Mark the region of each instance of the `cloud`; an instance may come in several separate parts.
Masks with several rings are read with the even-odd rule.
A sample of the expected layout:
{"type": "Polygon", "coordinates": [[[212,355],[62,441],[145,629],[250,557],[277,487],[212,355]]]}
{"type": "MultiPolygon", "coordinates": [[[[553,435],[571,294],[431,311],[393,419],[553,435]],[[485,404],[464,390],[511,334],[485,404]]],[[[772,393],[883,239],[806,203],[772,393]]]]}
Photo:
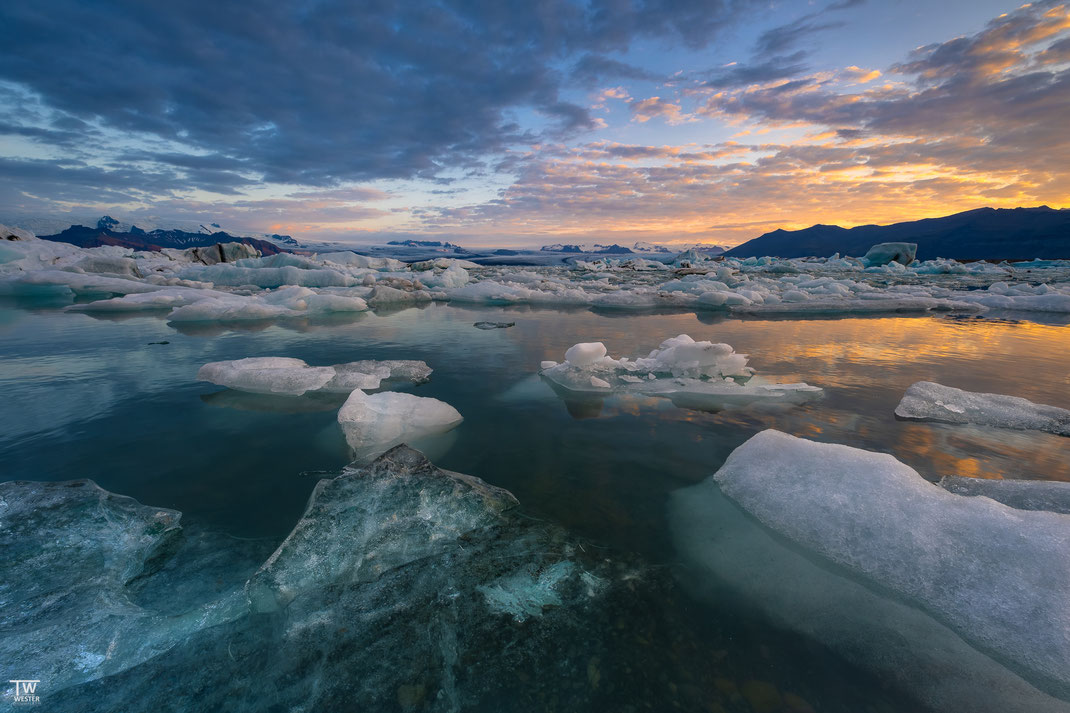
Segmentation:
{"type": "MultiPolygon", "coordinates": [[[[550,119],[549,136],[596,127],[586,109],[561,98],[565,78],[555,67],[562,58],[579,56],[578,76],[633,76],[640,71],[606,58],[607,53],[624,51],[637,39],[664,40],[700,48],[744,11],[752,0],[638,0],[623,5],[613,0],[517,0],[492,3],[440,0],[424,3],[357,3],[335,0],[235,4],[203,0],[144,3],[131,0],[56,0],[45,5],[29,0],[11,0],[0,5],[0,23],[5,29],[5,60],[0,66],[0,78],[20,88],[28,98],[14,110],[18,115],[33,105],[130,137],[132,142],[160,141],[183,145],[184,151],[231,168],[189,168],[187,187],[214,189],[248,180],[318,186],[383,178],[434,177],[449,169],[480,170],[488,155],[538,137],[508,118],[513,109],[531,109],[550,119]]],[[[77,140],[77,128],[45,129],[32,121],[8,122],[7,129],[57,148],[77,140]]],[[[180,158],[161,152],[154,160],[176,167],[180,158]]]]}
{"type": "Polygon", "coordinates": [[[820,11],[806,14],[792,22],[775,27],[761,34],[755,46],[755,52],[760,55],[783,53],[801,44],[812,42],[814,35],[827,30],[843,27],[844,22],[825,19],[829,13],[850,8],[861,4],[861,0],[845,0],[830,5],[820,11]]]}
{"type": "Polygon", "coordinates": [[[637,122],[644,123],[653,118],[662,117],[671,125],[692,121],[693,117],[683,113],[681,105],[660,99],[660,97],[655,96],[647,99],[631,103],[630,107],[637,122]]]}
{"type": "Polygon", "coordinates": [[[649,81],[665,79],[659,75],[636,66],[600,55],[586,54],[572,67],[571,78],[576,82],[586,86],[592,86],[606,80],[614,80],[625,79],[649,81]]]}
{"type": "Polygon", "coordinates": [[[494,200],[480,204],[425,212],[421,217],[431,229],[479,232],[489,226],[505,231],[607,238],[642,235],[686,241],[700,239],[736,243],[773,227],[800,227],[819,222],[849,225],[936,216],[983,206],[1065,205],[1070,192],[1070,136],[1063,127],[1070,112],[1070,62],[1059,61],[1070,29],[1067,7],[1049,2],[1030,5],[995,19],[978,33],[917,49],[883,74],[893,80],[878,85],[874,71],[859,68],[782,77],[778,80],[717,89],[702,87],[673,102],[654,97],[631,105],[637,117],[703,116],[744,122],[758,134],[771,127],[795,126],[796,137],[763,143],[723,143],[710,146],[649,146],[596,142],[569,150],[548,147],[517,162],[518,179],[494,200]]]}

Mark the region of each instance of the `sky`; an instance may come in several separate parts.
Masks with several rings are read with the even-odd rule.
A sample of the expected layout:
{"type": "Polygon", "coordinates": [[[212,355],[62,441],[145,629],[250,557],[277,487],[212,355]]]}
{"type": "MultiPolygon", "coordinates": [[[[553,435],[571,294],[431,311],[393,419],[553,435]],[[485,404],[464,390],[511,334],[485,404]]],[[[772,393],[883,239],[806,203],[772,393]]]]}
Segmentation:
{"type": "Polygon", "coordinates": [[[415,2],[284,0],[266,3],[5,0],[0,9],[6,39],[0,53],[0,221],[10,224],[31,217],[110,215],[139,224],[217,223],[233,233],[285,233],[301,239],[372,243],[404,238],[447,240],[468,246],[534,246],[555,242],[738,243],[772,230],[830,223],[848,226],[932,217],[985,206],[1070,206],[1070,6],[1064,2],[1008,3],[989,0],[835,0],[831,2],[722,0],[433,0],[415,2]]]}

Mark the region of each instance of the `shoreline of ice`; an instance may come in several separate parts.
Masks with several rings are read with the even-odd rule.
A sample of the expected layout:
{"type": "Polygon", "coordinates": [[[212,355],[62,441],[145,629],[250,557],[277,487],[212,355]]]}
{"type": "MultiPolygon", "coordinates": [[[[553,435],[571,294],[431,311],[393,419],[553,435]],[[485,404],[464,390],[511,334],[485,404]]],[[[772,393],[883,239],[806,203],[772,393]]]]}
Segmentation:
{"type": "Polygon", "coordinates": [[[207,264],[200,255],[180,250],[141,252],[113,246],[87,249],[25,236],[0,243],[0,296],[80,300],[70,310],[94,313],[167,312],[167,320],[176,323],[276,320],[441,302],[468,305],[518,305],[636,311],[666,309],[751,317],[954,313],[970,315],[1011,311],[1031,315],[1070,315],[1070,260],[1009,263],[963,263],[942,259],[921,262],[873,264],[859,258],[736,258],[677,260],[675,264],[642,258],[580,260],[568,265],[533,267],[477,264],[466,260],[444,258],[409,264],[387,257],[369,257],[350,252],[242,257],[249,251],[231,252],[234,259],[207,264]]]}

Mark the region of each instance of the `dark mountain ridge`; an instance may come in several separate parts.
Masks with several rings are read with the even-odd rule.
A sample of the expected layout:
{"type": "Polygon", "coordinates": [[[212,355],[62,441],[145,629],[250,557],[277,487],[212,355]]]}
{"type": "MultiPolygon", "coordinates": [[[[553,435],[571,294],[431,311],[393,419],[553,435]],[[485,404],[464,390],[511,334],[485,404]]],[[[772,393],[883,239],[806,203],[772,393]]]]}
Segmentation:
{"type": "Polygon", "coordinates": [[[735,257],[774,256],[785,258],[812,256],[829,256],[837,252],[842,255],[861,257],[874,244],[885,242],[909,242],[918,244],[917,259],[926,260],[941,257],[959,260],[1014,260],[1070,258],[1070,209],[1057,209],[1042,206],[1033,208],[998,209],[982,208],[937,218],[903,222],[885,226],[869,225],[848,228],[832,225],[817,225],[797,231],[778,229],[735,247],[724,254],[735,257]]]}
{"type": "Polygon", "coordinates": [[[74,225],[58,234],[39,236],[41,239],[67,243],[86,248],[114,245],[135,250],[158,251],[164,248],[172,248],[183,249],[195,247],[206,247],[220,243],[239,242],[252,246],[266,256],[291,251],[281,248],[274,243],[256,238],[233,236],[223,231],[208,233],[193,233],[175,229],[145,231],[133,225],[126,233],[102,226],[99,222],[97,227],[74,225]]]}

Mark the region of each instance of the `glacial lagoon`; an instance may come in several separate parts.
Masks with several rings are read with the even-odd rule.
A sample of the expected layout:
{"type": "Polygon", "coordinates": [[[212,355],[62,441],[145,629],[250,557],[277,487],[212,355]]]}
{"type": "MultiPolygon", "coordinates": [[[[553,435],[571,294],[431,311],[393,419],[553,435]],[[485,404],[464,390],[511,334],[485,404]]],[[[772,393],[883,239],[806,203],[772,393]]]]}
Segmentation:
{"type": "MultiPolygon", "coordinates": [[[[538,710],[913,711],[967,701],[984,710],[1068,710],[1059,686],[956,630],[895,591],[853,577],[774,532],[711,487],[709,480],[734,450],[765,429],[891,455],[930,482],[949,476],[1070,481],[1070,445],[1050,433],[900,420],[893,414],[906,389],[921,380],[1070,407],[1070,327],[996,314],[743,319],[721,313],[428,305],[283,322],[168,323],[165,314],[82,314],[26,299],[6,302],[0,313],[3,480],[60,482],[85,478],[122,497],[125,518],[180,512],[180,529],[131,582],[117,574],[101,588],[117,598],[100,605],[126,624],[111,643],[138,642],[113,669],[92,674],[94,660],[61,666],[54,672],[8,670],[13,678],[33,676],[55,710],[538,710]],[[346,394],[267,395],[234,391],[195,379],[202,364],[254,356],[287,356],[320,366],[369,359],[420,359],[434,370],[428,382],[398,389],[450,403],[465,418],[458,428],[411,444],[431,460],[403,451],[388,455],[434,483],[436,468],[468,475],[439,500],[411,509],[413,495],[382,471],[324,488],[316,484],[343,472],[352,456],[336,417],[346,394]],[[731,345],[766,380],[820,386],[821,397],[799,403],[732,404],[720,411],[639,393],[577,394],[538,376],[543,361],[560,361],[574,343],[601,341],[611,355],[642,356],[679,334],[731,345]],[[356,502],[364,518],[387,513],[414,527],[472,510],[472,521],[447,529],[458,546],[420,549],[397,533],[360,540],[345,519],[356,502]],[[243,598],[263,579],[271,555],[270,596],[250,614],[243,598]],[[305,513],[314,490],[331,527],[305,513]],[[733,553],[696,565],[695,551],[733,553]],[[511,328],[476,329],[477,322],[516,323],[511,328]],[[828,607],[843,607],[839,623],[830,623],[828,607]]],[[[59,618],[42,638],[77,648],[107,647],[111,630],[59,618]]],[[[30,623],[7,619],[5,637],[29,635],[30,623]]],[[[107,570],[92,554],[84,566],[107,570]]]]}

